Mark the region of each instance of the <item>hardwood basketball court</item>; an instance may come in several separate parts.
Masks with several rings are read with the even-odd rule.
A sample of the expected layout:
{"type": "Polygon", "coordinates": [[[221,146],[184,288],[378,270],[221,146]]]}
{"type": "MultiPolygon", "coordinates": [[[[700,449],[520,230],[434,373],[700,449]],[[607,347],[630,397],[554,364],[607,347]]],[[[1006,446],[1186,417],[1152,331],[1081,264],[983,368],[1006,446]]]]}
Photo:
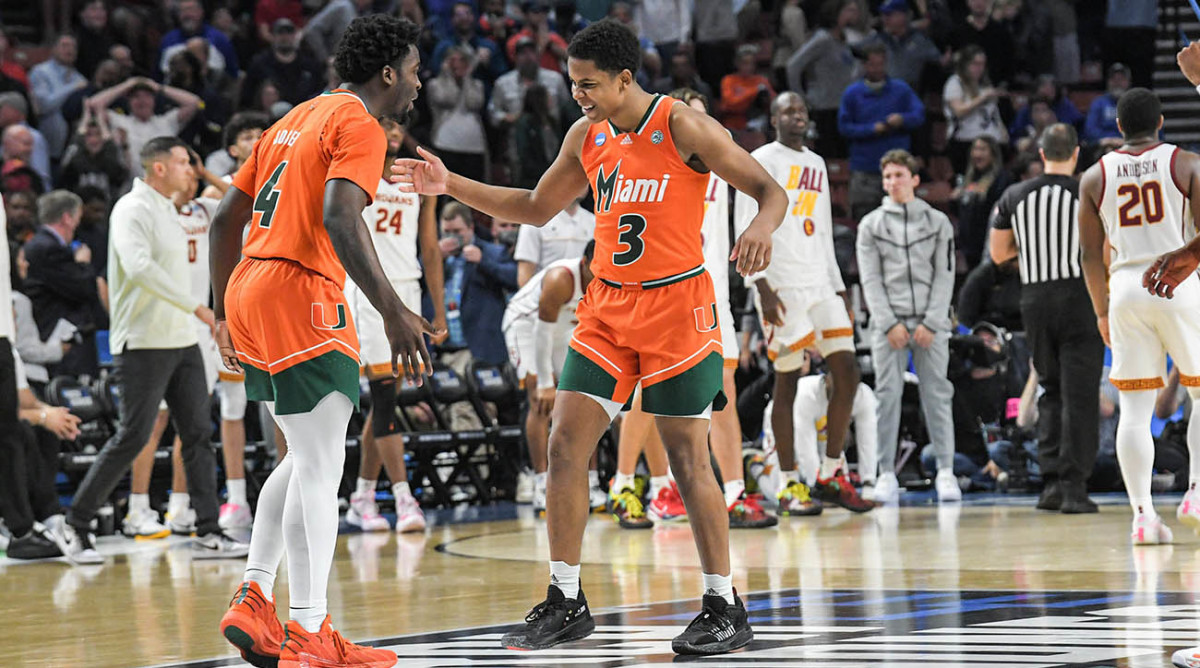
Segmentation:
{"type": "MultiPolygon", "coordinates": [[[[835,508],[816,518],[783,519],[775,529],[732,531],[734,580],[750,611],[757,638],[744,652],[699,661],[708,666],[748,665],[1030,668],[1060,666],[1162,668],[1175,649],[1200,644],[1200,539],[1174,521],[1174,497],[1161,497],[1159,509],[1175,532],[1175,545],[1132,549],[1128,537],[1130,514],[1123,495],[1102,496],[1099,515],[1069,516],[1035,511],[1032,497],[969,497],[965,505],[936,507],[925,495],[905,495],[906,506],[857,515],[835,508]]],[[[395,648],[402,666],[636,665],[671,662],[670,640],[698,612],[699,570],[688,524],[662,525],[647,531],[624,531],[606,517],[596,516],[587,528],[581,582],[597,618],[598,631],[589,639],[543,652],[512,652],[498,647],[503,627],[518,622],[546,594],[548,549],[543,522],[533,519],[527,506],[502,505],[430,513],[431,527],[424,535],[346,534],[339,537],[328,599],[335,624],[348,638],[395,648]]],[[[1,559],[0,666],[243,665],[216,626],[242,574],[243,561],[191,562],[184,538],[139,542],[112,536],[98,543],[109,563],[98,567],[71,566],[62,559],[28,563],[1,559]]],[[[277,585],[278,607],[286,613],[286,573],[277,585]]]]}

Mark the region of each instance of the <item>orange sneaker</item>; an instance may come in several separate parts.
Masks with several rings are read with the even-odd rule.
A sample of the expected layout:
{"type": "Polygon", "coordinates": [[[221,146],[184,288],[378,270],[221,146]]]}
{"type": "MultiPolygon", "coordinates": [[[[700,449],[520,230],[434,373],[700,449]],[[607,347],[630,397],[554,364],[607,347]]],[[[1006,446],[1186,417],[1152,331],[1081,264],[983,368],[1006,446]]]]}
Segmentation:
{"type": "Polygon", "coordinates": [[[280,647],[284,638],[283,628],[278,619],[274,602],[266,598],[256,582],[244,582],[238,589],[220,623],[221,634],[230,642],[239,649],[244,660],[259,668],[275,668],[280,656],[280,647]]]}
{"type": "Polygon", "coordinates": [[[309,633],[300,624],[293,620],[288,621],[284,630],[284,639],[279,657],[279,668],[388,668],[396,664],[397,656],[393,651],[357,645],[345,640],[331,625],[330,618],[327,614],[318,633],[309,633]]]}

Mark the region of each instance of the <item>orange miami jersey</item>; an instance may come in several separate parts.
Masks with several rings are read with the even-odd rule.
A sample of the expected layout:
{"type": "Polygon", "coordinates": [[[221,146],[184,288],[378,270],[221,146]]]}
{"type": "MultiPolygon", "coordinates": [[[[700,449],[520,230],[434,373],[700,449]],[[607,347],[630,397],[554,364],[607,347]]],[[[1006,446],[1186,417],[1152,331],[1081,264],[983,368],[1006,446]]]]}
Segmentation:
{"type": "Polygon", "coordinates": [[[597,280],[591,284],[576,309],[578,319],[558,387],[595,396],[613,416],[641,382],[644,409],[651,414],[685,416],[706,414],[710,407],[721,408],[722,347],[712,279],[705,271],[701,229],[709,174],[695,171],[681,159],[669,129],[674,99],[657,95],[636,129],[621,132],[609,121],[590,126],[580,157],[596,199],[595,257],[591,266],[597,280]]]}
{"type": "Polygon", "coordinates": [[[277,414],[307,413],[330,392],[342,392],[357,406],[359,365],[358,338],[343,291],[347,274],[324,227],[324,192],[327,181],[339,178],[355,183],[373,200],[386,152],[384,131],[359,97],[347,90],[335,90],[298,105],[263,134],[250,157],[234,178],[233,185],[253,198],[252,215],[241,261],[231,277],[225,300],[230,334],[246,373],[247,398],[275,402],[277,414]]]}

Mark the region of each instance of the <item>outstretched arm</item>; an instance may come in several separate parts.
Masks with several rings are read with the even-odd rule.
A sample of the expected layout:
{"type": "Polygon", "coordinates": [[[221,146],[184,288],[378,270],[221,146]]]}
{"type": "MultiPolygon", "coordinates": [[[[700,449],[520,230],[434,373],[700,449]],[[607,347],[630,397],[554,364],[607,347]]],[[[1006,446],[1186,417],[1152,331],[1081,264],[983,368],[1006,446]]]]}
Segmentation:
{"type": "Polygon", "coordinates": [[[771,234],[781,225],[788,203],[787,195],[756,160],[734,142],[727,130],[711,117],[685,105],[675,104],[672,108],[670,122],[672,136],[685,162],[696,157],[707,167],[738,190],[757,201],[759,210],[743,234],[736,240],[730,259],[737,261],[737,271],[745,276],[761,271],[771,262],[771,234]]]}
{"type": "Polygon", "coordinates": [[[586,118],[581,118],[568,131],[556,160],[543,175],[533,190],[487,185],[450,172],[436,156],[422,148],[417,150],[426,160],[397,159],[392,167],[393,181],[400,183],[402,191],[433,195],[447,194],[469,206],[493,217],[522,222],[540,227],[556,214],[570,204],[587,185],[587,177],[580,161],[580,151],[589,124],[586,118]]]}
{"type": "Polygon", "coordinates": [[[1108,330],[1108,301],[1109,295],[1107,271],[1104,260],[1105,231],[1099,215],[1099,200],[1102,183],[1102,166],[1098,163],[1086,171],[1081,181],[1079,191],[1078,222],[1081,246],[1081,262],[1085,280],[1097,319],[1097,324],[1106,345],[1110,345],[1108,330]]]}

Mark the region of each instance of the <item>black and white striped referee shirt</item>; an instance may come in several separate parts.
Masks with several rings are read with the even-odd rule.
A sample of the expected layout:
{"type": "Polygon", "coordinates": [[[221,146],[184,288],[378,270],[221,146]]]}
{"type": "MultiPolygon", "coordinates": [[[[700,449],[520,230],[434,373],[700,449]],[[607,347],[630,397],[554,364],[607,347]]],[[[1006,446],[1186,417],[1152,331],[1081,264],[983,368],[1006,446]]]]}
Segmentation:
{"type": "Polygon", "coordinates": [[[1044,175],[1037,178],[1010,186],[1001,196],[991,214],[991,226],[996,229],[1012,230],[1016,241],[1021,281],[1024,285],[1064,279],[1082,279],[1081,256],[1077,222],[1078,200],[1078,182],[1069,176],[1059,175],[1044,175]]]}

